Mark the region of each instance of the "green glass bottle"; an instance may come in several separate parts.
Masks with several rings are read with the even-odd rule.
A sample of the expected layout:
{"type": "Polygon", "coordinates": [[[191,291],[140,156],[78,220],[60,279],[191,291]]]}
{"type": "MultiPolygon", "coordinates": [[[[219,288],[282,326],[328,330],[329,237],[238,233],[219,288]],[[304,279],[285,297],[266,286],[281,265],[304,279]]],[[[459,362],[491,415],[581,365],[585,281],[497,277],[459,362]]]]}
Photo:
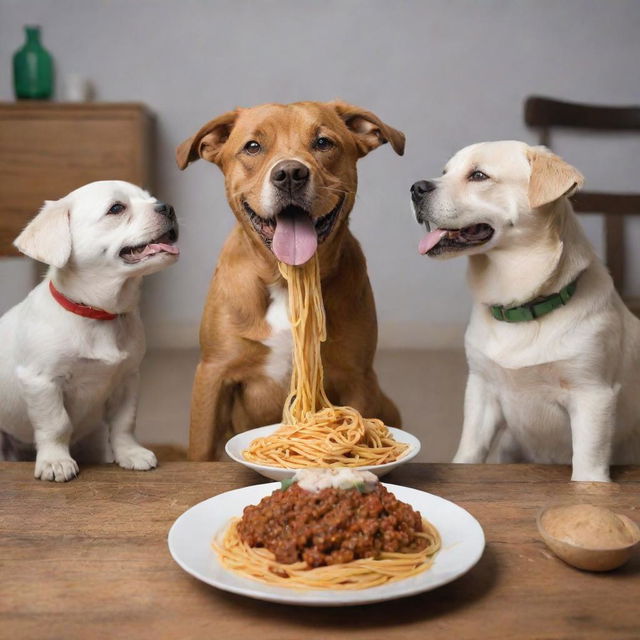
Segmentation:
{"type": "Polygon", "coordinates": [[[52,97],[54,80],[53,71],[53,62],[51,56],[42,45],[40,41],[40,26],[25,26],[26,42],[13,56],[14,87],[16,99],[33,99],[46,100],[52,97]]]}

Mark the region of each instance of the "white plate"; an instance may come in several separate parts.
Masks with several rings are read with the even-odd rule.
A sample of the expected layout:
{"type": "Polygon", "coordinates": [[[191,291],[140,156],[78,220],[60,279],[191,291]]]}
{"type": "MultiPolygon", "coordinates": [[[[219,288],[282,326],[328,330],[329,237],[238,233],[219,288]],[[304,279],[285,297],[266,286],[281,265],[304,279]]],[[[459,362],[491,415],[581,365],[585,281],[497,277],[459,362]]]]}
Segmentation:
{"type": "MultiPolygon", "coordinates": [[[[235,461],[253,470],[267,478],[279,481],[293,476],[296,470],[258,464],[248,461],[243,457],[242,453],[254,439],[270,435],[280,428],[281,424],[274,424],[249,430],[236,435],[227,442],[225,448],[227,455],[235,461]]],[[[420,450],[420,441],[416,437],[405,431],[396,428],[388,427],[392,436],[399,442],[408,444],[409,448],[401,458],[395,461],[380,465],[356,467],[360,470],[369,470],[380,478],[402,464],[408,462],[416,456],[420,450]]]]}
{"type": "Polygon", "coordinates": [[[229,491],[199,503],[182,514],[174,523],[169,532],[168,543],[171,556],[185,571],[202,581],[223,590],[262,600],[298,605],[321,606],[342,606],[363,604],[395,599],[430,590],[455,580],[473,567],[481,557],[485,544],[484,534],[477,520],[464,509],[449,501],[426,492],[391,484],[384,484],[399,499],[409,504],[437,527],[442,538],[442,549],[436,554],[433,566],[421,574],[390,584],[354,591],[318,590],[302,590],[267,585],[251,579],[242,577],[222,567],[215,552],[211,547],[211,540],[225,529],[232,517],[241,516],[245,506],[256,503],[279,487],[277,482],[229,491]]]}

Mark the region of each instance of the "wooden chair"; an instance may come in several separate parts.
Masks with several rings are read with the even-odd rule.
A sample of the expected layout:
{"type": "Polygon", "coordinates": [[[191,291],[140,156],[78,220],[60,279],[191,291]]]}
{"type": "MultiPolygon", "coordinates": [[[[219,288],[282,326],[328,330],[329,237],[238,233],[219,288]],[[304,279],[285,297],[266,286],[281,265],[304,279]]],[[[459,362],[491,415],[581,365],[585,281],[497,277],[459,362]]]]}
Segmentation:
{"type": "MultiPolygon", "coordinates": [[[[539,129],[539,142],[551,149],[551,129],[555,127],[562,128],[581,129],[587,131],[626,131],[640,133],[640,106],[618,107],[572,103],[538,96],[532,96],[526,99],[524,117],[527,125],[539,129]]],[[[624,235],[625,215],[640,215],[640,194],[627,194],[600,192],[580,191],[571,199],[576,212],[581,213],[602,214],[604,218],[605,250],[605,260],[616,287],[627,304],[636,315],[640,315],[640,298],[632,298],[624,296],[625,280],[625,254],[624,235]]]]}

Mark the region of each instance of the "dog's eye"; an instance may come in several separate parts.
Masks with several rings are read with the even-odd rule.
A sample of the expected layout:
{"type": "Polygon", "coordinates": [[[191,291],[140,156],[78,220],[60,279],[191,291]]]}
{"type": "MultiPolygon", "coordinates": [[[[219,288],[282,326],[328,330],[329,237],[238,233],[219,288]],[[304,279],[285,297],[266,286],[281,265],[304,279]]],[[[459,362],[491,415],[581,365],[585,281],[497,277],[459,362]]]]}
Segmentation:
{"type": "Polygon", "coordinates": [[[110,208],[107,213],[110,214],[119,214],[123,212],[126,208],[122,203],[114,203],[110,208]]]}
{"type": "Polygon", "coordinates": [[[470,181],[484,181],[489,179],[489,176],[482,172],[483,171],[476,170],[469,174],[468,179],[470,181]]]}
{"type": "Polygon", "coordinates": [[[330,138],[324,136],[320,136],[315,140],[313,144],[313,148],[321,151],[325,151],[330,149],[335,146],[333,142],[330,138]]]}
{"type": "Polygon", "coordinates": [[[245,152],[250,155],[255,155],[260,152],[262,148],[260,144],[256,140],[251,140],[245,144],[244,149],[245,152]]]}

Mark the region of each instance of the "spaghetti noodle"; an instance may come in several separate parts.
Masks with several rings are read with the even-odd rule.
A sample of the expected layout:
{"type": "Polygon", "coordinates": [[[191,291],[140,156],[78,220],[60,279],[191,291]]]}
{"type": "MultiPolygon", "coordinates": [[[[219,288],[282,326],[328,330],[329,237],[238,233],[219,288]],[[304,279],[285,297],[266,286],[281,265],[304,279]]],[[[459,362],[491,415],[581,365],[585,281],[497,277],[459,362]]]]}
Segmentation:
{"type": "Polygon", "coordinates": [[[270,585],[292,587],[303,589],[324,589],[349,590],[369,588],[411,577],[429,569],[433,563],[433,557],[440,547],[440,538],[436,529],[423,519],[424,536],[430,543],[424,550],[414,553],[382,553],[378,559],[366,558],[345,563],[319,567],[311,569],[303,562],[287,564],[277,562],[271,552],[263,548],[251,548],[238,537],[237,527],[239,519],[235,518],[224,533],[221,541],[214,540],[212,546],[217,553],[223,566],[237,573],[270,585]]]}
{"type": "Polygon", "coordinates": [[[294,485],[289,489],[276,491],[262,500],[260,504],[246,507],[242,517],[233,519],[223,534],[212,542],[223,566],[232,571],[267,584],[305,589],[353,590],[373,587],[417,575],[430,567],[441,543],[438,531],[407,504],[400,501],[383,486],[377,485],[367,493],[363,490],[327,488],[318,492],[309,491],[294,485]]]}
{"type": "Polygon", "coordinates": [[[264,465],[290,468],[380,465],[397,460],[408,450],[408,445],[396,441],[381,420],[365,419],[355,408],[332,405],[325,392],[320,344],[326,340],[326,320],[321,288],[318,256],[316,255],[300,268],[280,263],[280,270],[289,287],[289,310],[293,339],[293,368],[290,389],[283,411],[283,426],[270,436],[255,439],[242,454],[248,461],[264,465]]]}

